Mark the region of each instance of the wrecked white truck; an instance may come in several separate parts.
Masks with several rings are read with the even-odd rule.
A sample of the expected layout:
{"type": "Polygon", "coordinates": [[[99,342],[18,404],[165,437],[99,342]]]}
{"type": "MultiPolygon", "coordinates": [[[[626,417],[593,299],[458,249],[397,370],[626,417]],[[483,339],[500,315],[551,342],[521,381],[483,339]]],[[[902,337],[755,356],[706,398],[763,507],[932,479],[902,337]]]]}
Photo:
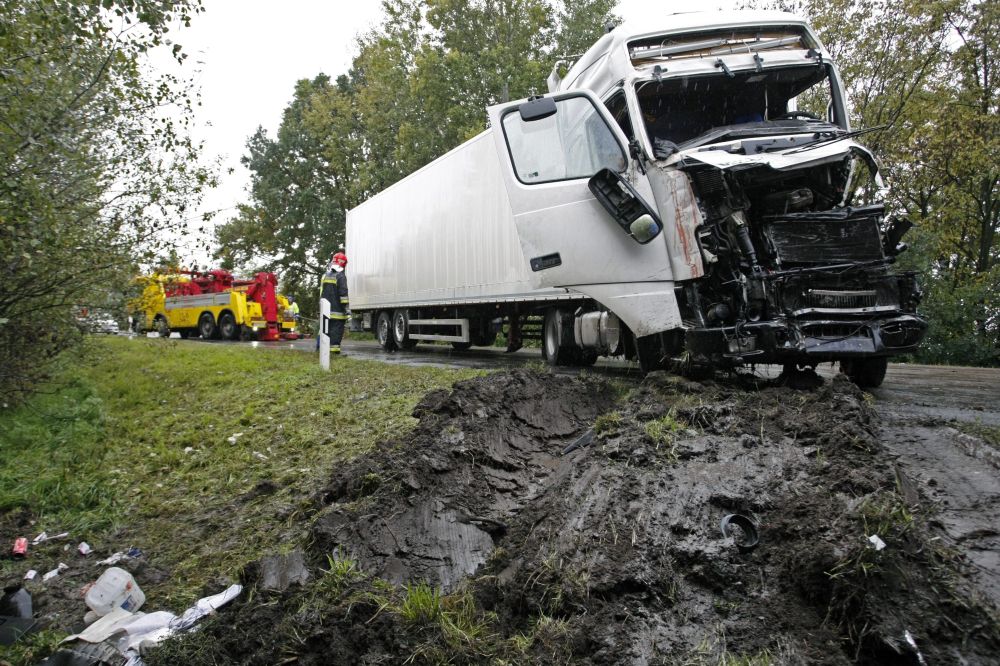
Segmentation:
{"type": "Polygon", "coordinates": [[[529,337],[540,337],[543,356],[552,364],[590,364],[600,355],[624,355],[648,371],[676,359],[719,368],[771,362],[800,367],[836,361],[854,381],[869,388],[883,382],[888,357],[913,351],[924,336],[926,321],[915,312],[921,296],[914,273],[891,270],[909,222],[886,217],[876,160],[854,139],[836,66],[804,19],[774,11],[670,15],[658,29],[625,25],[612,30],[573,63],[564,77],[550,75],[548,95],[489,108],[490,129],[347,213],[350,295],[356,322],[374,331],[385,349],[410,348],[422,340],[447,340],[458,348],[493,344],[502,330],[512,351],[529,337]]]}

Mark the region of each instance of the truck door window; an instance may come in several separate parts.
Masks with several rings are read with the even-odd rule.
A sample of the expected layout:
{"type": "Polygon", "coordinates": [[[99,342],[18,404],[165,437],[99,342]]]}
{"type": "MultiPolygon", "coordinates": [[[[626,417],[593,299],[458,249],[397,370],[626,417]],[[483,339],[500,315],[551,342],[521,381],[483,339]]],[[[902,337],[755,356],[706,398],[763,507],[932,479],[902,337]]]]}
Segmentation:
{"type": "Polygon", "coordinates": [[[609,112],[630,142],[634,139],[634,134],[624,92],[619,90],[610,98],[604,103],[609,112]]]}
{"type": "Polygon", "coordinates": [[[607,124],[588,97],[579,96],[556,100],[557,112],[546,118],[524,122],[516,109],[506,112],[501,121],[515,172],[519,181],[526,184],[534,184],[581,178],[589,178],[605,167],[620,173],[627,165],[624,150],[607,124]]]}

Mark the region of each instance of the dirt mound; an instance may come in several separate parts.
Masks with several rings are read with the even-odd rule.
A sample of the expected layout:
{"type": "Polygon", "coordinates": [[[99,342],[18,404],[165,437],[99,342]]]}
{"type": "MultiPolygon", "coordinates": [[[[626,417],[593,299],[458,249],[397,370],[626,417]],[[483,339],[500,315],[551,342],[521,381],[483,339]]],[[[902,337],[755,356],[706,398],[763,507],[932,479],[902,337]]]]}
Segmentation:
{"type": "Polygon", "coordinates": [[[603,664],[738,663],[994,663],[1000,653],[995,609],[978,602],[956,570],[957,554],[939,547],[926,523],[919,487],[900,475],[877,441],[877,422],[862,393],[840,377],[814,391],[696,383],[656,373],[631,390],[595,378],[576,379],[515,370],[456,384],[453,391],[430,393],[414,411],[421,421],[412,434],[336,471],[327,487],[317,493],[309,540],[313,580],[279,594],[259,591],[193,635],[168,643],[149,663],[576,663],[603,664]],[[747,515],[760,533],[757,547],[721,530],[722,519],[731,514],[747,515]]]}

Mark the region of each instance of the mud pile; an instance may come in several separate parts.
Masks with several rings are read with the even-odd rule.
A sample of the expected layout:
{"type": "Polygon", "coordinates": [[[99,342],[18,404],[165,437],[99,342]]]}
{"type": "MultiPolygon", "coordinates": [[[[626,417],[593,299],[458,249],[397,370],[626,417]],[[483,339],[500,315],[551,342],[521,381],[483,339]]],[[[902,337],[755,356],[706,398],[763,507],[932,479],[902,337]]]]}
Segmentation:
{"type": "Polygon", "coordinates": [[[149,663],[562,663],[589,664],[758,663],[994,663],[1000,654],[996,609],[978,601],[960,573],[961,557],[942,546],[926,523],[920,488],[900,473],[878,444],[875,418],[862,393],[841,377],[809,393],[775,386],[698,383],[654,373],[638,387],[621,387],[596,378],[568,378],[520,370],[457,383],[452,391],[429,393],[414,412],[421,422],[408,438],[383,444],[373,454],[335,471],[328,486],[316,494],[306,554],[315,576],[305,585],[280,593],[261,590],[183,640],[173,641],[152,656],[149,663]],[[751,517],[761,538],[756,548],[719,527],[730,513],[751,517]]]}

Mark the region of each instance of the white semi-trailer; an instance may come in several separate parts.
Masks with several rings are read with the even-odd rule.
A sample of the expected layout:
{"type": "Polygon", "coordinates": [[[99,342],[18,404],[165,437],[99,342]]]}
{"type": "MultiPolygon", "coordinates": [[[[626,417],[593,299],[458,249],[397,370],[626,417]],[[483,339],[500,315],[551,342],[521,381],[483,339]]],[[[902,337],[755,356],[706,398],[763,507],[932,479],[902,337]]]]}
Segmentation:
{"type": "Polygon", "coordinates": [[[625,355],[648,371],[676,358],[719,367],[761,362],[805,366],[836,360],[857,383],[873,387],[882,382],[888,357],[915,350],[927,326],[916,310],[920,295],[914,274],[890,270],[909,222],[887,218],[881,201],[882,183],[874,156],[853,139],[837,68],[805,20],[778,12],[711,13],[667,16],[658,29],[625,25],[610,31],[571,66],[565,77],[549,76],[549,95],[491,107],[489,129],[350,211],[346,220],[350,294],[355,323],[374,332],[385,349],[407,349],[424,340],[448,341],[458,348],[493,344],[502,329],[512,351],[526,338],[541,337],[543,357],[553,364],[591,364],[600,355],[625,355]]]}

